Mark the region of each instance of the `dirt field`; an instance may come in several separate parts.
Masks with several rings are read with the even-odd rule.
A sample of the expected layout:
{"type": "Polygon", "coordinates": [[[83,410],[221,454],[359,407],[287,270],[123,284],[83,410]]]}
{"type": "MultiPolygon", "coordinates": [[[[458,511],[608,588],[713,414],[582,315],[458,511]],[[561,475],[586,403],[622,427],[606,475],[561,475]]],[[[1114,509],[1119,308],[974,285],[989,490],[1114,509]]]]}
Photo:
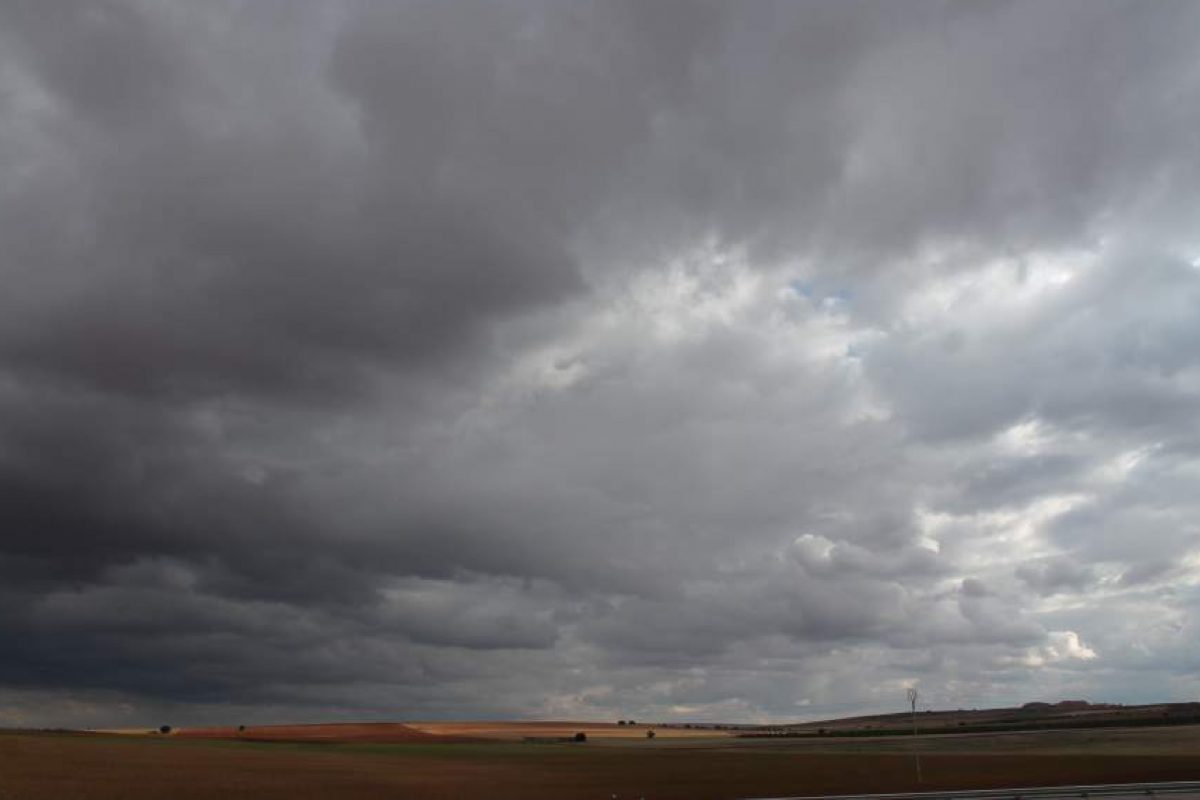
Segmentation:
{"type": "Polygon", "coordinates": [[[409,726],[423,732],[443,736],[460,736],[507,741],[520,741],[530,737],[568,737],[583,731],[589,739],[622,740],[632,739],[637,740],[645,739],[648,730],[654,730],[656,739],[701,739],[722,738],[729,735],[721,731],[684,729],[680,728],[658,728],[649,724],[641,724],[621,726],[614,723],[547,721],[520,722],[504,721],[473,721],[469,722],[411,722],[409,726]]]}
{"type": "Polygon", "coordinates": [[[763,795],[843,793],[1078,783],[1200,779],[1200,729],[1176,729],[1172,747],[1140,730],[1112,739],[1089,740],[1060,733],[1038,743],[1007,737],[948,737],[922,742],[925,784],[915,783],[911,752],[899,751],[897,741],[829,743],[726,740],[610,741],[596,745],[549,745],[512,743],[286,744],[189,738],[0,733],[0,797],[4,800],[102,800],[143,797],[303,800],[310,798],[522,798],[529,800],[588,798],[704,799],[763,795]]]}
{"type": "Polygon", "coordinates": [[[176,738],[193,739],[229,739],[264,742],[321,743],[401,743],[455,741],[461,737],[441,736],[400,723],[343,723],[339,724],[321,724],[249,726],[242,730],[233,727],[215,728],[185,728],[171,735],[176,738]]]}

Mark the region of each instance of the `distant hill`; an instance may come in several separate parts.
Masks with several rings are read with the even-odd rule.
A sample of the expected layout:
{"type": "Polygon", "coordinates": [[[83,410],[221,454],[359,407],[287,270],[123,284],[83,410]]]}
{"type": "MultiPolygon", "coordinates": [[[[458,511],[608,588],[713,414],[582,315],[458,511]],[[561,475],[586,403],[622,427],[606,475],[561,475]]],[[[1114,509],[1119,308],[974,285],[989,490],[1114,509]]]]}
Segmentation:
{"type": "MultiPolygon", "coordinates": [[[[1129,705],[1090,702],[1083,700],[1065,700],[1052,703],[1036,701],[1012,708],[938,710],[917,711],[916,726],[919,734],[938,734],[1074,728],[1161,725],[1200,723],[1200,702],[1129,705]]],[[[761,726],[744,734],[756,736],[858,736],[911,734],[913,720],[910,711],[898,713],[843,718],[773,726],[761,726]]]]}

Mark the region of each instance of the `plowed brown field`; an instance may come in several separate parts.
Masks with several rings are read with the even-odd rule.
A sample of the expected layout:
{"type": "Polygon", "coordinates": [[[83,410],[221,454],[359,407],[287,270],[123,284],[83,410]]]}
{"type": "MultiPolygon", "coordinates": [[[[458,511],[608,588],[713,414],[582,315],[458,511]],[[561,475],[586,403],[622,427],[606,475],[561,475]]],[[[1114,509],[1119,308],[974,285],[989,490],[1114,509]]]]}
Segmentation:
{"type": "Polygon", "coordinates": [[[320,724],[250,726],[241,731],[233,727],[191,728],[183,729],[172,735],[178,738],[193,739],[233,739],[262,742],[327,743],[402,743],[465,740],[461,737],[443,736],[417,729],[408,725],[396,723],[335,723],[320,724]]]}
{"type": "Polygon", "coordinates": [[[470,721],[466,722],[409,722],[408,726],[426,733],[442,736],[464,736],[476,738],[518,741],[530,737],[569,737],[578,732],[583,732],[591,739],[645,739],[648,730],[654,730],[656,739],[709,739],[729,736],[728,732],[703,729],[659,728],[649,724],[640,724],[623,726],[613,723],[554,721],[470,721]]]}
{"type": "Polygon", "coordinates": [[[738,744],[734,741],[552,745],[504,743],[466,744],[275,744],[162,737],[97,736],[0,733],[0,797],[4,800],[114,800],[121,798],[304,800],[311,798],[395,799],[484,798],[539,800],[634,798],[673,800],[797,794],[855,793],[931,789],[1200,779],[1200,756],[1186,747],[1168,755],[1151,749],[1096,752],[1019,752],[997,753],[968,752],[927,752],[922,755],[925,783],[915,782],[911,753],[823,751],[783,744],[738,744]]]}

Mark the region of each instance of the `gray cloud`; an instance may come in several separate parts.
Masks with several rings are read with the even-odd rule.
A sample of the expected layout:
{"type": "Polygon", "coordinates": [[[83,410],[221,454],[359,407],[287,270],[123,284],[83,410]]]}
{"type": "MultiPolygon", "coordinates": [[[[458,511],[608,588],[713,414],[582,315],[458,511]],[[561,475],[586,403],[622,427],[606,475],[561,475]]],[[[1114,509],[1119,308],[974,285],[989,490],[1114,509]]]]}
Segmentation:
{"type": "Polygon", "coordinates": [[[1050,558],[1035,561],[1020,565],[1016,570],[1016,576],[1045,597],[1062,592],[1085,592],[1097,579],[1094,569],[1089,565],[1081,565],[1073,562],[1067,558],[1050,558]]]}
{"type": "Polygon", "coordinates": [[[1172,696],[1195,694],[1197,527],[1200,245],[1195,238],[1200,19],[1193,3],[762,3],[343,3],[31,3],[0,4],[0,647],[0,723],[189,720],[498,715],[785,718],[894,707],[914,681],[935,704],[974,706],[1064,695],[1137,700],[1147,675],[1172,696]]]}

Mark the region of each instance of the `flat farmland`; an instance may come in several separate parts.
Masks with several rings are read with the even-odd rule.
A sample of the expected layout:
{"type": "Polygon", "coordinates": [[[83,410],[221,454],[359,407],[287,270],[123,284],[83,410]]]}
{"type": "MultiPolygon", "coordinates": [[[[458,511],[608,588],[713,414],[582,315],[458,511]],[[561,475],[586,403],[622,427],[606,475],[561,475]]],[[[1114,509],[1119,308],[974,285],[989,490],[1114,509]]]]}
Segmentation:
{"type": "Polygon", "coordinates": [[[387,743],[448,742],[460,741],[459,737],[438,735],[418,729],[410,725],[398,723],[336,723],[332,724],[308,724],[237,727],[184,728],[172,735],[177,739],[200,739],[287,743],[341,744],[364,743],[383,744],[387,743]]]}
{"type": "Polygon", "coordinates": [[[731,735],[727,732],[706,729],[662,728],[649,724],[621,725],[613,723],[554,721],[472,721],[468,722],[410,722],[408,727],[430,734],[441,736],[455,736],[508,741],[521,741],[528,738],[542,738],[569,737],[580,732],[585,733],[589,740],[646,740],[648,731],[654,731],[655,739],[683,739],[692,740],[725,738],[731,735]]]}
{"type": "Polygon", "coordinates": [[[1200,729],[1175,727],[1171,729],[929,738],[919,741],[925,781],[915,781],[910,740],[788,741],[734,739],[610,740],[598,745],[532,744],[513,742],[275,742],[175,737],[0,732],[0,797],[4,800],[100,800],[135,797],[279,799],[332,798],[597,798],[727,798],[762,795],[850,793],[1066,784],[1200,779],[1200,729]]]}

